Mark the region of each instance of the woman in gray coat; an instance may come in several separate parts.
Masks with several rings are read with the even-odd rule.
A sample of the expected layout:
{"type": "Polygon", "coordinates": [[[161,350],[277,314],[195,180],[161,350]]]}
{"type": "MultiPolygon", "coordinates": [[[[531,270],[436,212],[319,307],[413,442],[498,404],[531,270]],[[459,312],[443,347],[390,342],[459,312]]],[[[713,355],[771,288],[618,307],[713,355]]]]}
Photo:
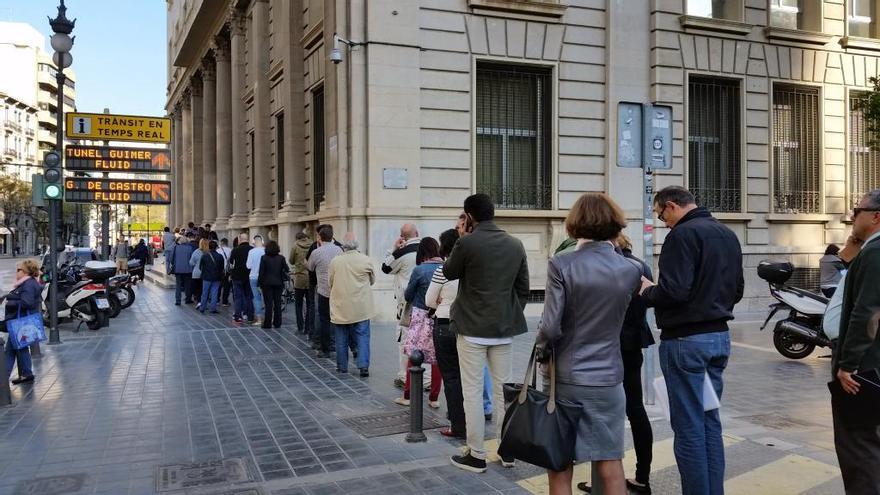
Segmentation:
{"type": "MultiPolygon", "coordinates": [[[[621,459],[624,455],[625,396],[622,383],[624,374],[620,348],[621,330],[630,300],[640,287],[641,270],[616,252],[612,242],[626,225],[624,212],[604,193],[587,193],[580,197],[571,210],[565,223],[569,236],[577,240],[577,248],[572,252],[553,257],[549,260],[544,309],[537,340],[538,354],[544,362],[551,354],[555,355],[556,389],[558,397],[581,405],[583,412],[576,433],[575,462],[596,462],[606,493],[624,495],[626,491],[621,459]]],[[[551,494],[571,493],[573,466],[564,472],[548,472],[551,494]]]]}

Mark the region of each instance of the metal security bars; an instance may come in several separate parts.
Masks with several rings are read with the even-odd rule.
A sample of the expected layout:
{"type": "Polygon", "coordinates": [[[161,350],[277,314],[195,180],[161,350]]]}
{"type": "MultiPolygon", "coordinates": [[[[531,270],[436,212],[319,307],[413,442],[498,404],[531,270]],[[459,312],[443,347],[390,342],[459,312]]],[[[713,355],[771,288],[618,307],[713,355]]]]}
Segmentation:
{"type": "Polygon", "coordinates": [[[850,161],[849,172],[849,201],[854,207],[867,192],[880,187],[880,152],[872,148],[871,143],[876,141],[876,137],[871,135],[868,130],[866,120],[861,106],[866,99],[866,93],[850,93],[850,102],[849,157],[850,161]]]}
{"type": "Polygon", "coordinates": [[[323,86],[314,91],[312,95],[312,187],[314,211],[317,212],[325,196],[325,145],[324,112],[324,97],[323,86]]]}
{"type": "Polygon", "coordinates": [[[719,78],[691,77],[689,83],[688,116],[688,185],[700,205],[712,211],[725,212],[740,212],[742,203],[741,111],[739,81],[719,78]]]}
{"type": "Polygon", "coordinates": [[[777,213],[821,213],[820,176],[820,149],[819,136],[820,130],[819,89],[814,87],[778,84],[773,87],[773,211],[777,213]]]}
{"type": "Polygon", "coordinates": [[[551,147],[552,131],[550,122],[552,117],[551,69],[547,68],[487,63],[477,63],[476,116],[476,191],[490,195],[499,209],[548,209],[552,208],[551,147]]]}

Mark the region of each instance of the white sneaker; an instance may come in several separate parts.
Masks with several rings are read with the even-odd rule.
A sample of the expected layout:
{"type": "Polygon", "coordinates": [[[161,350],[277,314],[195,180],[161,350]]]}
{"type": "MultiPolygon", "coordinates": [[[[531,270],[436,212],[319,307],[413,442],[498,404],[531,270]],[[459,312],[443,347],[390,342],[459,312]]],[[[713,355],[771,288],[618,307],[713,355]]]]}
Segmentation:
{"type": "Polygon", "coordinates": [[[436,409],[437,409],[441,406],[440,405],[439,401],[429,401],[428,403],[429,407],[436,409]]]}
{"type": "Polygon", "coordinates": [[[408,406],[410,405],[410,401],[411,400],[400,397],[399,397],[395,399],[394,400],[395,403],[403,406],[408,406]]]}

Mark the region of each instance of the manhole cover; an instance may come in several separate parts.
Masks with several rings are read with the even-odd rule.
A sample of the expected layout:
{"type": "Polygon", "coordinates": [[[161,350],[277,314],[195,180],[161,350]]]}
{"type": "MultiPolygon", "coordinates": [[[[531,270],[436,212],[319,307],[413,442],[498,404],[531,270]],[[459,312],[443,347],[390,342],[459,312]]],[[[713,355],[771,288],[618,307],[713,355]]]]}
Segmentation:
{"type": "Polygon", "coordinates": [[[18,483],[13,494],[16,495],[50,495],[73,494],[79,492],[83,488],[87,475],[84,473],[78,474],[39,478],[33,480],[23,481],[18,483]]]}
{"type": "Polygon", "coordinates": [[[240,458],[225,459],[191,464],[180,464],[160,466],[157,473],[157,490],[161,492],[170,491],[215,484],[228,483],[238,483],[254,481],[254,477],[245,460],[240,458]]]}
{"type": "MultiPolygon", "coordinates": [[[[347,426],[365,437],[374,437],[385,436],[409,432],[410,426],[410,417],[409,410],[402,410],[400,411],[386,412],[346,418],[341,418],[340,421],[347,426]]],[[[423,429],[427,430],[439,428],[443,425],[430,415],[425,415],[423,422],[423,429]]]]}
{"type": "Polygon", "coordinates": [[[340,400],[324,400],[313,404],[319,409],[337,418],[348,418],[359,416],[372,415],[382,413],[401,412],[400,406],[388,403],[387,399],[381,398],[371,398],[370,396],[354,400],[338,399],[340,400]]]}
{"type": "Polygon", "coordinates": [[[784,429],[795,428],[812,427],[817,425],[786,416],[775,414],[760,414],[757,415],[737,417],[736,419],[742,420],[773,429],[784,429]]]}

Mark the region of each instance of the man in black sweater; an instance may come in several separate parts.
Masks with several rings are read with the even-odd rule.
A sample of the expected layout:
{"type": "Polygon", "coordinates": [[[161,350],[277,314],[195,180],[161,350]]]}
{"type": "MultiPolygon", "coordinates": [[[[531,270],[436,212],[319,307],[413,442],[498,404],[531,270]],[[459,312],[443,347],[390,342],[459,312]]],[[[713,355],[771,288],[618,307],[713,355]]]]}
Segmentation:
{"type": "Polygon", "coordinates": [[[741,246],[738,239],[732,231],[712,217],[708,210],[698,206],[692,193],[680,186],[670,186],[659,191],[654,198],[654,211],[670,230],[664,241],[659,261],[659,282],[655,285],[643,277],[642,298],[648,306],[656,308],[657,325],[661,329],[660,362],[668,393],[671,425],[675,434],[674,451],[681,478],[683,495],[723,493],[724,471],[724,450],[718,409],[704,411],[704,381],[709,380],[720,401],[722,386],[722,375],[730,354],[730,342],[727,322],[733,319],[733,306],[742,299],[744,287],[741,246]]]}
{"type": "Polygon", "coordinates": [[[230,277],[232,281],[234,303],[233,320],[237,323],[241,323],[246,316],[249,323],[255,322],[255,309],[253,303],[253,296],[249,282],[250,272],[246,265],[249,251],[253,248],[249,243],[249,236],[245,233],[239,234],[239,243],[232,251],[230,258],[230,277]]]}

